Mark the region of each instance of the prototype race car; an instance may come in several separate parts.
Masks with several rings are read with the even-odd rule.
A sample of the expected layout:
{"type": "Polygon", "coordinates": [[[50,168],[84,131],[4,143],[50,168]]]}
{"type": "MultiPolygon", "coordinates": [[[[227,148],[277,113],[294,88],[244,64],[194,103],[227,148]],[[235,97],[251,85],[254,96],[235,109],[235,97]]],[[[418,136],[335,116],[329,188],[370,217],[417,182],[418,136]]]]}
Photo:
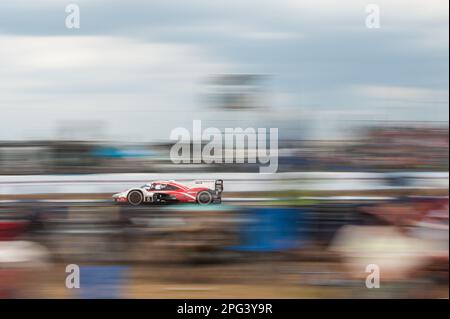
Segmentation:
{"type": "Polygon", "coordinates": [[[155,181],[136,188],[132,188],[123,192],[117,193],[112,196],[116,203],[127,203],[136,206],[146,203],[164,203],[173,202],[196,203],[202,205],[217,204],[221,204],[221,196],[223,189],[223,180],[197,180],[190,184],[183,184],[173,181],[155,181]]]}

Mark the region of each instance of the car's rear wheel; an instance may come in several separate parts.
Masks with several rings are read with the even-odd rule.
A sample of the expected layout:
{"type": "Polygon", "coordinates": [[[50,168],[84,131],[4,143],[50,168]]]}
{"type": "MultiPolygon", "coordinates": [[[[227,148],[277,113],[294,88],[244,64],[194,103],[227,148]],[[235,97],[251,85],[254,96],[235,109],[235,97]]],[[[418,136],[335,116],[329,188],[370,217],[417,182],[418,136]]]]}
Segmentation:
{"type": "Polygon", "coordinates": [[[129,203],[134,206],[138,206],[138,205],[142,204],[143,200],[143,196],[142,192],[135,190],[129,192],[127,198],[129,203]]]}
{"type": "Polygon", "coordinates": [[[213,199],[213,197],[211,193],[207,191],[202,191],[197,194],[197,202],[201,205],[207,205],[212,203],[213,199]]]}

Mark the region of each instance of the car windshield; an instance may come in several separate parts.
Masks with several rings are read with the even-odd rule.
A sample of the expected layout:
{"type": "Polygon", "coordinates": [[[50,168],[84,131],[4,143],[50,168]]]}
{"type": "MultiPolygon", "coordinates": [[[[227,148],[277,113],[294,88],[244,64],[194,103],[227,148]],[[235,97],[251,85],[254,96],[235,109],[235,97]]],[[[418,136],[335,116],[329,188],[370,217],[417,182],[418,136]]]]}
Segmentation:
{"type": "Polygon", "coordinates": [[[156,183],[152,183],[150,184],[146,184],[141,187],[144,188],[148,190],[161,190],[165,189],[166,185],[164,184],[156,183]]]}

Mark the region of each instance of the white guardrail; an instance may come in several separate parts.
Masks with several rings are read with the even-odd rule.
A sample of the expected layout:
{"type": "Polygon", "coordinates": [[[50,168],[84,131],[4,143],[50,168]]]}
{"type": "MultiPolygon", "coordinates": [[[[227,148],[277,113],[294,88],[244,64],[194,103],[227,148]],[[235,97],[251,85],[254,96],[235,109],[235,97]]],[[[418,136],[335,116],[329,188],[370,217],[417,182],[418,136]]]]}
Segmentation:
{"type": "Polygon", "coordinates": [[[253,173],[174,173],[152,174],[143,173],[135,174],[98,174],[76,175],[0,175],[0,195],[27,194],[82,193],[112,193],[147,183],[153,180],[164,180],[191,181],[195,179],[224,179],[224,192],[252,192],[286,190],[313,190],[328,191],[351,190],[380,190],[413,188],[432,189],[449,189],[449,172],[413,172],[391,173],[345,172],[290,172],[288,173],[265,174],[253,173]]]}

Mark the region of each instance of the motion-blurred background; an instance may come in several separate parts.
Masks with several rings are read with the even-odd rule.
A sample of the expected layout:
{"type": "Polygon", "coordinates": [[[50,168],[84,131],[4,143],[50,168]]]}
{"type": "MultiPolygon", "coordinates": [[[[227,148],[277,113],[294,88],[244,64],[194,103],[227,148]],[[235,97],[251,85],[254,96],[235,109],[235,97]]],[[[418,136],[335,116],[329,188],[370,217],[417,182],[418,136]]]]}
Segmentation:
{"type": "MultiPolygon", "coordinates": [[[[92,1],[21,0],[0,3],[0,298],[208,298],[212,297],[335,298],[448,298],[448,1],[377,1],[380,11],[380,28],[366,28],[367,1],[201,1],[92,1]],[[277,174],[259,174],[259,164],[174,164],[168,155],[172,146],[169,133],[178,126],[192,130],[192,120],[201,120],[204,128],[279,128],[279,162],[277,174]],[[157,179],[220,179],[224,180],[223,204],[205,207],[184,205],[129,207],[112,205],[110,194],[157,179]],[[68,3],[80,6],[80,29],[67,29],[64,23],[68,3]],[[81,289],[66,289],[67,264],[81,266],[81,289]],[[381,288],[366,289],[366,265],[379,264],[381,288]]],[[[236,156],[245,156],[244,150],[237,150],[236,156]]]]}

